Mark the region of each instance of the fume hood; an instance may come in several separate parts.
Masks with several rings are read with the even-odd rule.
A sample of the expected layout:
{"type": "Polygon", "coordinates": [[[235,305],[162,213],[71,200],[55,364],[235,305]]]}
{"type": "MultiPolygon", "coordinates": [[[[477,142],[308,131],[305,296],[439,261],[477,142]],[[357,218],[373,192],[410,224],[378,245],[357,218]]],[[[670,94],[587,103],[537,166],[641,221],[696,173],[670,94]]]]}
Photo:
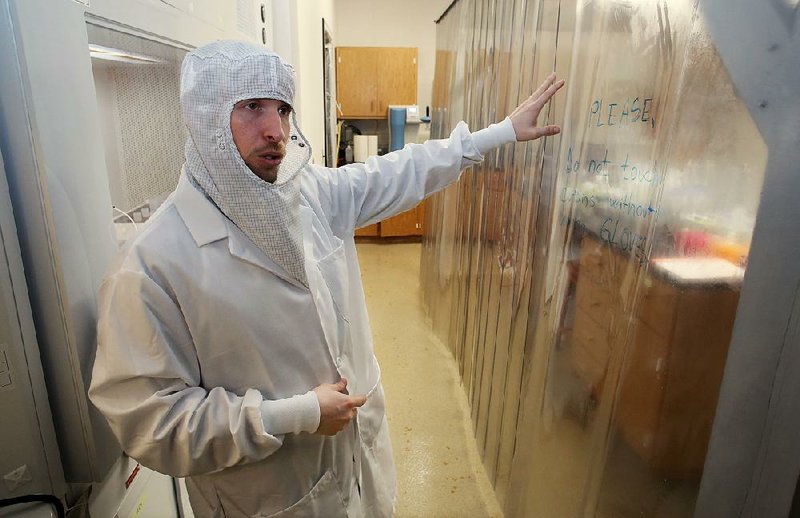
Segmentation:
{"type": "Polygon", "coordinates": [[[47,493],[72,506],[90,508],[96,516],[132,516],[154,504],[161,516],[177,515],[174,481],[140,466],[122,454],[106,423],[86,397],[94,357],[96,314],[95,293],[118,247],[114,218],[126,213],[144,224],[149,211],[175,186],[183,159],[184,132],[178,101],[179,67],[185,51],[216,38],[246,39],[259,44],[273,44],[272,2],[251,0],[223,3],[203,0],[159,2],[44,0],[0,0],[0,123],[0,152],[5,160],[5,172],[0,179],[2,202],[0,272],[3,282],[3,335],[0,339],[0,409],[7,417],[0,428],[2,441],[0,498],[47,493]]]}

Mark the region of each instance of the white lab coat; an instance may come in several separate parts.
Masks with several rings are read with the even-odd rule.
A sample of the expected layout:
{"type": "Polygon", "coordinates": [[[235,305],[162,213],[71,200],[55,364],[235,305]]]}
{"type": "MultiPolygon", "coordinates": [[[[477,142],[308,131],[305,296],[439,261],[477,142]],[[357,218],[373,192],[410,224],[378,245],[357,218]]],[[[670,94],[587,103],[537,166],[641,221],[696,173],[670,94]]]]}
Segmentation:
{"type": "Polygon", "coordinates": [[[125,451],[144,465],[172,476],[185,476],[193,510],[197,516],[273,516],[376,517],[391,516],[395,494],[395,477],[378,365],[374,355],[353,235],[355,229],[412,207],[429,194],[458,179],[461,169],[482,159],[481,151],[514,138],[509,120],[482,131],[483,139],[471,134],[462,122],[449,139],[408,146],[404,150],[338,169],[307,166],[302,173],[301,205],[308,290],[275,264],[182,175],[178,187],[119,258],[99,293],[99,343],[90,391],[91,400],[103,412],[125,451]],[[312,389],[322,383],[335,383],[342,375],[348,379],[350,394],[369,394],[354,423],[332,438],[312,433],[319,423],[319,407],[312,389]]]}

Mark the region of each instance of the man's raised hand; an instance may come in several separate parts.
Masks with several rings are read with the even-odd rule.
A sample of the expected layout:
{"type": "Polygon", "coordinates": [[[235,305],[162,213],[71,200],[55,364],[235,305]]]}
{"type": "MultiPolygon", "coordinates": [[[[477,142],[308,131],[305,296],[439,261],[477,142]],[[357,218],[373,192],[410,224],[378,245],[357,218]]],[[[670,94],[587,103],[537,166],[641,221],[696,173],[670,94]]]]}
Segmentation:
{"type": "Polygon", "coordinates": [[[518,141],[524,141],[533,140],[541,137],[554,135],[560,132],[560,127],[556,125],[538,127],[537,123],[541,110],[552,97],[564,84],[564,80],[556,80],[556,75],[553,71],[533,94],[519,105],[509,116],[511,120],[518,141]]]}

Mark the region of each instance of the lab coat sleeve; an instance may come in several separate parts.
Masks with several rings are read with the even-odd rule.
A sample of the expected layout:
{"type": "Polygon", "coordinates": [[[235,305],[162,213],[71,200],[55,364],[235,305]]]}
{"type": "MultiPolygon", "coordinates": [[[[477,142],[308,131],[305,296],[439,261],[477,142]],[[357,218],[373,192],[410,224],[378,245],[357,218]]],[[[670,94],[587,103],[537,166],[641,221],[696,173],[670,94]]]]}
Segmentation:
{"type": "Polygon", "coordinates": [[[426,197],[456,181],[464,168],[482,161],[486,152],[503,144],[516,141],[516,137],[510,118],[493,125],[472,134],[464,122],[458,124],[448,139],[430,140],[423,144],[409,144],[402,149],[382,156],[369,157],[364,164],[351,164],[335,169],[319,168],[317,178],[320,183],[318,194],[329,217],[333,230],[346,234],[354,229],[377,222],[414,207],[426,197]]]}
{"type": "Polygon", "coordinates": [[[101,286],[99,299],[98,347],[89,394],[92,401],[105,416],[123,449],[142,464],[160,472],[174,476],[183,476],[214,472],[227,467],[261,460],[276,451],[282,445],[284,433],[315,430],[319,422],[319,406],[314,392],[275,401],[266,401],[258,390],[249,389],[241,396],[217,386],[208,390],[201,386],[201,375],[192,339],[179,308],[162,287],[142,272],[123,270],[106,279],[101,286]]]}

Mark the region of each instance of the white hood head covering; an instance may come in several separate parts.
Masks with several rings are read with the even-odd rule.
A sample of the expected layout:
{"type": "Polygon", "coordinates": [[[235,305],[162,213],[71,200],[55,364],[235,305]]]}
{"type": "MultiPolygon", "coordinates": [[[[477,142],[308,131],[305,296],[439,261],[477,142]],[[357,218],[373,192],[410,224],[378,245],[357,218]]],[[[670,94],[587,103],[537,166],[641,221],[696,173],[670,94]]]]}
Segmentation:
{"type": "Polygon", "coordinates": [[[244,234],[293,278],[307,287],[299,209],[300,195],[298,174],[311,158],[311,147],[297,126],[293,109],[289,138],[275,183],[269,183],[256,176],[245,163],[234,142],[231,130],[231,114],[235,104],[242,100],[266,98],[280,100],[294,107],[294,70],[276,54],[258,45],[234,41],[218,41],[199,48],[189,53],[183,61],[181,77],[181,102],[184,119],[189,131],[185,152],[184,172],[244,234]]]}

